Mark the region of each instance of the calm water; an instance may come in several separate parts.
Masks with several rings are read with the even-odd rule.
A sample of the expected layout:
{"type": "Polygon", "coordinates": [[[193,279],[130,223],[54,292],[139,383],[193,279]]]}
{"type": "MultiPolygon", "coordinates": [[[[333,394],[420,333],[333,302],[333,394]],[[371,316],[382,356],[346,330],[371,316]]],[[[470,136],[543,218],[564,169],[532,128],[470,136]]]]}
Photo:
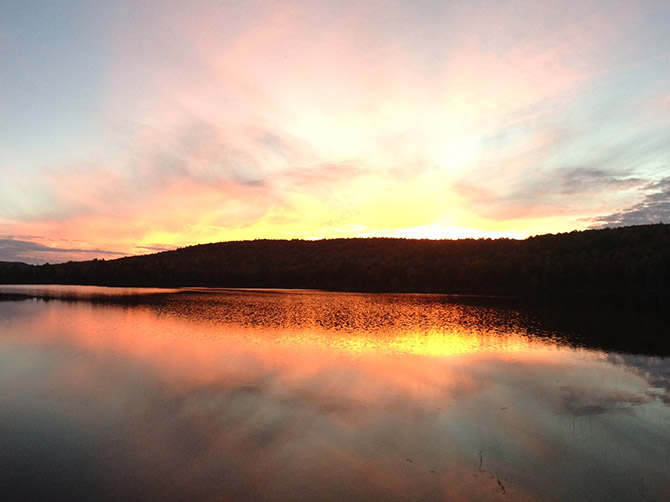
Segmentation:
{"type": "Polygon", "coordinates": [[[0,306],[0,499],[5,500],[461,500],[465,501],[670,500],[670,359],[581,347],[510,306],[427,295],[365,295],[296,291],[152,290],[79,287],[6,287],[0,306]]]}

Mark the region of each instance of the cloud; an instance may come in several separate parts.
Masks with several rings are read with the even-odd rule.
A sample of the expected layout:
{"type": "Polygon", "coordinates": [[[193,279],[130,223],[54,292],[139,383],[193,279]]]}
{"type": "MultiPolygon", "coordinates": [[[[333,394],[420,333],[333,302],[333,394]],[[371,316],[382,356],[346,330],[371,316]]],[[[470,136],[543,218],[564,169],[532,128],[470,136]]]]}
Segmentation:
{"type": "Polygon", "coordinates": [[[608,354],[607,360],[614,365],[621,365],[636,373],[644,379],[648,384],[648,388],[647,395],[652,398],[657,398],[667,405],[670,405],[670,360],[666,358],[651,358],[643,356],[628,354],[608,354]]]}
{"type": "Polygon", "coordinates": [[[140,249],[146,250],[150,253],[155,253],[167,251],[174,249],[174,247],[172,246],[158,245],[148,245],[144,246],[138,246],[138,249],[140,249]]]}
{"type": "Polygon", "coordinates": [[[633,392],[619,391],[602,392],[600,389],[597,393],[587,392],[584,388],[576,389],[569,385],[561,387],[561,406],[563,413],[575,416],[595,416],[603,414],[622,413],[629,413],[632,406],[639,406],[650,401],[649,397],[643,394],[633,392]]]}
{"type": "MultiPolygon", "coordinates": [[[[377,308],[367,310],[399,328],[380,337],[373,319],[361,318],[373,331],[312,329],[324,315],[341,312],[345,304],[298,298],[284,320],[280,314],[262,330],[245,328],[248,320],[224,298],[219,305],[222,316],[198,316],[205,303],[194,297],[195,310],[171,303],[139,309],[45,309],[38,318],[17,318],[6,342],[7,362],[0,369],[5,380],[20,366],[23,372],[5,400],[3,438],[14,435],[3,455],[30,453],[36,466],[53,475],[53,444],[77,461],[87,452],[97,461],[65,470],[66,481],[86,473],[87,465],[107,474],[103,481],[121,493],[153,498],[221,498],[222,485],[231,494],[250,493],[261,500],[287,493],[319,498],[326,489],[335,494],[344,486],[373,486],[359,498],[469,499],[475,493],[488,500],[501,497],[492,477],[498,471],[511,495],[537,499],[550,492],[563,499],[580,499],[564,487],[611,487],[612,498],[631,489],[631,480],[650,475],[653,494],[667,485],[659,422],[662,410],[646,394],[649,384],[620,365],[611,364],[600,352],[562,350],[550,344],[532,343],[517,332],[488,351],[450,357],[429,352],[418,357],[402,351],[405,334],[414,339],[410,347],[441,350],[450,346],[415,304],[411,310],[420,324],[377,308]],[[627,475],[612,476],[611,450],[621,447],[615,453],[627,475]],[[296,333],[272,330],[290,321],[296,333]],[[557,465],[576,466],[555,476],[557,465]],[[634,419],[619,416],[634,408],[634,419]],[[45,350],[55,355],[45,364],[45,350]],[[83,435],[86,449],[74,439],[83,435]],[[515,352],[517,334],[522,350],[515,352]],[[78,435],[68,428],[78,426],[78,435]]],[[[254,297],[246,304],[252,313],[286,304],[283,298],[265,300],[254,297]]],[[[471,313],[456,308],[457,316],[440,315],[440,309],[432,312],[442,328],[444,318],[456,317],[466,325],[471,313]]],[[[482,332],[465,330],[463,336],[481,350],[482,332]]],[[[68,486],[47,476],[48,486],[68,486]]],[[[446,334],[459,339],[459,329],[446,334]]]]}
{"type": "Polygon", "coordinates": [[[19,239],[12,237],[0,238],[0,260],[5,261],[14,261],[30,263],[34,264],[43,263],[49,260],[59,262],[74,260],[81,260],[97,258],[113,258],[121,256],[122,253],[97,249],[90,249],[67,247],[52,247],[46,246],[35,241],[19,239]]]}
{"type": "Polygon", "coordinates": [[[495,181],[500,184],[488,183],[478,184],[465,179],[458,182],[454,187],[464,199],[471,210],[494,220],[510,220],[537,217],[549,217],[559,215],[577,216],[586,212],[596,211],[604,201],[626,196],[645,182],[637,178],[632,171],[610,171],[588,167],[568,167],[554,170],[524,170],[515,177],[508,178],[503,174],[495,181]]]}
{"type": "MultiPolygon", "coordinates": [[[[325,237],[335,235],[395,235],[407,229],[462,228],[520,233],[501,222],[526,218],[563,218],[553,226],[542,220],[524,234],[572,229],[577,216],[589,218],[633,203],[632,191],[648,161],[664,151],[665,131],[648,131],[648,142],[638,134],[639,124],[619,120],[634,115],[641,99],[629,99],[630,89],[613,97],[607,92],[613,76],[626,75],[634,47],[619,44],[641,23],[640,9],[618,1],[605,10],[590,0],[568,7],[552,0],[536,7],[514,0],[485,6],[473,3],[339,2],[324,0],[315,3],[257,1],[240,4],[203,0],[187,7],[170,1],[159,9],[122,0],[107,8],[95,44],[81,43],[81,48],[101,48],[101,88],[94,89],[96,122],[89,137],[71,136],[72,150],[64,147],[38,165],[25,165],[26,152],[14,152],[2,168],[6,184],[0,187],[0,221],[8,234],[67,238],[129,253],[220,240],[265,237],[325,237]]],[[[659,113],[643,123],[653,125],[666,119],[659,113]]]]}
{"type": "Polygon", "coordinates": [[[665,178],[645,185],[639,190],[643,194],[642,201],[618,212],[596,218],[597,223],[593,228],[600,228],[612,226],[622,226],[648,224],[663,222],[664,223],[670,222],[670,177],[665,178]]]}
{"type": "Polygon", "coordinates": [[[590,110],[585,102],[583,110],[579,108],[584,97],[575,102],[573,98],[548,102],[521,116],[511,115],[501,120],[481,141],[481,154],[476,165],[455,180],[454,188],[471,211],[494,221],[502,221],[535,217],[541,218],[564,217],[563,225],[583,228],[588,220],[622,207],[631,206],[639,200],[639,190],[658,177],[658,172],[664,170],[658,163],[668,155],[667,122],[644,122],[646,112],[643,106],[619,105],[615,95],[590,110]],[[631,127],[638,122],[646,123],[644,127],[631,127]]]}

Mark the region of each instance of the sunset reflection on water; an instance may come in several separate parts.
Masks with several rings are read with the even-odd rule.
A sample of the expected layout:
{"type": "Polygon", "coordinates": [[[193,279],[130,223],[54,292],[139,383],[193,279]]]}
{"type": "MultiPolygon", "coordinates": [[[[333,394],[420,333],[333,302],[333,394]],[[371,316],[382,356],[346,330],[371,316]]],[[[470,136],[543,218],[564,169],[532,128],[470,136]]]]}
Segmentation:
{"type": "Polygon", "coordinates": [[[555,334],[536,332],[515,309],[458,304],[434,295],[359,295],[312,292],[189,291],[165,293],[126,305],[104,302],[45,300],[0,302],[0,397],[2,401],[0,443],[1,475],[29,495],[42,495],[29,481],[39,475],[45,491],[101,498],[236,500],[352,499],[365,500],[561,500],[573,499],[628,500],[641,493],[655,501],[670,489],[664,457],[670,446],[669,369],[666,359],[622,356],[566,346],[555,334]]]}

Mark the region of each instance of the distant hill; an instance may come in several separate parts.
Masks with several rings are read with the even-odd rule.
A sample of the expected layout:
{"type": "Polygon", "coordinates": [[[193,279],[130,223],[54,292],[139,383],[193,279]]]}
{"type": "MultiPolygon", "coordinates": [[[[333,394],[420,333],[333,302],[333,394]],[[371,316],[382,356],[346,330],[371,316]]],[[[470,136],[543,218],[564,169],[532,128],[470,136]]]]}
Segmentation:
{"type": "Polygon", "coordinates": [[[27,270],[31,266],[27,264],[22,262],[12,262],[0,261],[0,274],[2,270],[6,271],[11,270],[9,271],[27,270]]]}
{"type": "Polygon", "coordinates": [[[424,292],[470,294],[525,295],[540,291],[669,291],[670,287],[670,225],[658,224],[536,236],[523,240],[501,239],[426,240],[379,238],[363,238],[309,241],[297,240],[255,240],[198,245],[150,255],[39,266],[0,262],[0,283],[86,284],[116,286],[188,286],[266,288],[310,288],[340,291],[377,292],[424,292]]]}

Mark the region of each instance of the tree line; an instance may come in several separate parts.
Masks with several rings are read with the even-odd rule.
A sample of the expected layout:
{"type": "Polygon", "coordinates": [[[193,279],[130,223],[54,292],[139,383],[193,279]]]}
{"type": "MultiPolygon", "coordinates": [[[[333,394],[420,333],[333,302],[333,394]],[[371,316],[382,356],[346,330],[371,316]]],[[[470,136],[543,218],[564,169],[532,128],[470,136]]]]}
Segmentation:
{"type": "Polygon", "coordinates": [[[500,295],[531,295],[537,292],[586,291],[641,292],[670,290],[670,225],[657,224],[533,236],[524,240],[497,239],[426,240],[386,238],[333,239],[312,241],[296,240],[254,240],[197,245],[154,254],[109,260],[98,260],[39,265],[0,262],[0,283],[53,284],[77,284],[117,286],[264,288],[306,288],[339,291],[374,292],[411,292],[500,295]]]}

